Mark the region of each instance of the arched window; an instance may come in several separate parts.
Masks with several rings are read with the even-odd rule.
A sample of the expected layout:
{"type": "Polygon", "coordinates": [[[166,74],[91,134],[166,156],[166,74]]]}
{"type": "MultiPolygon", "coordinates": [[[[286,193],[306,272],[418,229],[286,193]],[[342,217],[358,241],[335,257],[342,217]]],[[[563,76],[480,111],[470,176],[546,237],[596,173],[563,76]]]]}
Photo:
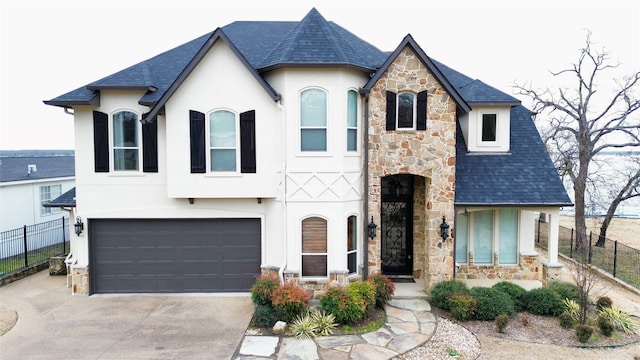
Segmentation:
{"type": "Polygon", "coordinates": [[[347,222],[347,259],[349,274],[357,273],[357,260],[358,240],[358,236],[357,217],[353,215],[348,217],[347,222]]]}
{"type": "Polygon", "coordinates": [[[358,99],[357,92],[353,90],[349,90],[347,94],[347,151],[352,152],[356,152],[358,144],[358,126],[357,122],[358,104],[358,99]]]}
{"type": "Polygon", "coordinates": [[[302,221],[302,277],[327,277],[327,220],[317,217],[310,217],[302,221]]]}
{"type": "Polygon", "coordinates": [[[320,89],[308,89],[301,92],[300,97],[300,147],[301,151],[327,151],[327,95],[325,91],[320,89]]]}
{"type": "Polygon", "coordinates": [[[112,128],[113,134],[113,156],[114,158],[113,167],[115,171],[136,171],[140,169],[140,146],[139,127],[141,126],[138,120],[138,115],[130,111],[120,111],[113,114],[112,128]]]}
{"type": "Polygon", "coordinates": [[[220,110],[210,113],[209,126],[210,171],[214,172],[235,172],[237,168],[237,126],[238,122],[236,118],[236,114],[230,111],[224,110],[220,110]]]}

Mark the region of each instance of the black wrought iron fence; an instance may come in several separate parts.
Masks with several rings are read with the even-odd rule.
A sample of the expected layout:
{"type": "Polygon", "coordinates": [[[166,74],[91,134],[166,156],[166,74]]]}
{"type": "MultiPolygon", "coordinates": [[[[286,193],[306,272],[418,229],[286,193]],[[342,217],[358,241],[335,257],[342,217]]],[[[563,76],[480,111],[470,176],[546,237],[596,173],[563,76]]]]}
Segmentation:
{"type": "MultiPolygon", "coordinates": [[[[589,264],[595,265],[602,270],[621,280],[637,288],[640,288],[640,249],[633,248],[618,241],[606,238],[603,247],[596,246],[598,236],[590,232],[588,235],[584,236],[589,264]]],[[[578,255],[576,250],[578,245],[576,239],[576,230],[560,226],[558,242],[558,252],[570,258],[574,258],[578,255]]],[[[538,245],[546,249],[548,246],[548,223],[541,221],[537,221],[537,241],[538,245]]]]}
{"type": "Polygon", "coordinates": [[[0,232],[0,278],[11,273],[48,260],[51,257],[66,254],[69,248],[69,218],[62,217],[61,219],[30,225],[26,225],[21,228],[0,232]]]}

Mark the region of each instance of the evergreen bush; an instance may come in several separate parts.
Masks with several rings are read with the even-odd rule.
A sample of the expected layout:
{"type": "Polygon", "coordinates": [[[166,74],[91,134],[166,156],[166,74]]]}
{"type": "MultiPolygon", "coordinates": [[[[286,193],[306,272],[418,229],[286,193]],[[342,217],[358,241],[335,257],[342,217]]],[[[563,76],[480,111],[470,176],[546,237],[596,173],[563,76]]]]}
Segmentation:
{"type": "Polygon", "coordinates": [[[614,327],[611,321],[607,318],[602,316],[598,316],[597,319],[597,323],[600,333],[607,337],[609,337],[613,334],[614,327]]]}
{"type": "Polygon", "coordinates": [[[395,292],[395,285],[388,277],[381,274],[376,274],[369,277],[367,281],[371,281],[374,285],[376,289],[376,306],[383,307],[393,296],[395,292]]]}
{"type": "Polygon", "coordinates": [[[516,312],[520,312],[526,309],[525,296],[527,292],[524,288],[518,285],[511,282],[505,281],[500,281],[491,287],[495,289],[503,292],[509,295],[514,303],[514,309],[516,312]]]}
{"type": "Polygon", "coordinates": [[[533,289],[527,292],[526,298],[527,308],[531,313],[538,315],[548,315],[557,316],[563,313],[566,307],[560,295],[555,291],[547,287],[533,289]]]}
{"type": "Polygon", "coordinates": [[[497,316],[495,320],[496,324],[496,330],[500,333],[504,333],[510,318],[507,314],[501,314],[497,316]]]}
{"type": "Polygon", "coordinates": [[[574,327],[575,321],[572,315],[567,311],[565,311],[558,316],[560,326],[566,329],[574,327]]]}
{"type": "Polygon", "coordinates": [[[298,287],[292,283],[287,283],[284,285],[280,286],[274,290],[271,298],[273,306],[279,319],[286,322],[290,322],[305,311],[310,295],[303,289],[298,287]]]}
{"type": "Polygon", "coordinates": [[[280,286],[280,281],[277,275],[273,274],[262,274],[258,276],[256,281],[251,288],[251,298],[253,303],[257,306],[271,306],[272,304],[271,298],[274,290],[280,286]]]}
{"type": "Polygon", "coordinates": [[[254,326],[261,327],[272,327],[277,320],[276,313],[272,306],[262,305],[257,305],[254,312],[253,318],[253,322],[254,326]]]}
{"type": "Polygon", "coordinates": [[[580,342],[584,343],[588,342],[592,335],[594,331],[593,327],[589,325],[578,325],[576,328],[576,336],[580,342]]]}
{"type": "Polygon", "coordinates": [[[610,307],[613,305],[613,301],[608,297],[607,296],[603,296],[598,298],[596,303],[597,307],[598,311],[599,310],[606,307],[610,307]]]}
{"type": "Polygon", "coordinates": [[[456,294],[470,294],[470,291],[466,284],[462,281],[457,279],[453,279],[451,280],[445,280],[438,283],[434,285],[430,291],[430,299],[433,305],[441,309],[450,310],[449,299],[451,295],[456,294]]]}
{"type": "Polygon", "coordinates": [[[349,294],[352,301],[362,301],[366,312],[372,311],[376,304],[376,290],[375,286],[372,282],[366,281],[358,281],[360,282],[355,282],[348,285],[347,290],[349,294]]]}
{"type": "Polygon", "coordinates": [[[450,310],[453,315],[457,320],[464,321],[470,320],[474,318],[477,307],[477,300],[472,296],[468,294],[460,294],[456,293],[451,295],[449,299],[450,310]]]}
{"type": "Polygon", "coordinates": [[[549,283],[548,287],[555,292],[560,296],[561,300],[564,300],[565,298],[579,302],[579,290],[576,284],[570,282],[558,281],[553,281],[549,283]]]}
{"type": "Polygon", "coordinates": [[[509,295],[492,288],[475,287],[470,290],[471,295],[476,299],[477,303],[475,318],[479,320],[484,320],[493,321],[499,314],[506,314],[511,317],[515,313],[514,304],[509,295]]]}
{"type": "Polygon", "coordinates": [[[342,288],[337,286],[333,286],[328,288],[325,294],[320,299],[320,304],[323,310],[334,315],[337,322],[343,324],[352,324],[362,319],[366,313],[366,307],[361,299],[353,299],[345,288],[342,288]]]}

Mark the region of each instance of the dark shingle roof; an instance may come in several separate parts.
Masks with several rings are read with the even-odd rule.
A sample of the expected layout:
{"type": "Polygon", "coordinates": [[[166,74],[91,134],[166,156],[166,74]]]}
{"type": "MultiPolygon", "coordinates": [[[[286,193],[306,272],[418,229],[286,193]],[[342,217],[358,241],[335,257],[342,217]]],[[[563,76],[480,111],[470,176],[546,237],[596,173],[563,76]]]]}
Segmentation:
{"type": "Polygon", "coordinates": [[[74,156],[12,156],[10,157],[0,157],[0,182],[6,182],[36,180],[67,177],[75,177],[74,156]],[[36,165],[36,170],[28,174],[28,165],[36,165]]]}
{"type": "Polygon", "coordinates": [[[43,204],[44,207],[50,207],[48,208],[57,207],[76,207],[76,189],[74,186],[73,188],[64,193],[58,197],[48,202],[43,204]]]}
{"type": "Polygon", "coordinates": [[[510,154],[493,154],[467,153],[462,133],[458,127],[457,134],[456,157],[456,183],[455,202],[457,206],[474,205],[536,206],[540,205],[553,206],[572,206],[571,202],[531,118],[530,111],[522,106],[516,106],[511,109],[510,146],[510,154]]]}

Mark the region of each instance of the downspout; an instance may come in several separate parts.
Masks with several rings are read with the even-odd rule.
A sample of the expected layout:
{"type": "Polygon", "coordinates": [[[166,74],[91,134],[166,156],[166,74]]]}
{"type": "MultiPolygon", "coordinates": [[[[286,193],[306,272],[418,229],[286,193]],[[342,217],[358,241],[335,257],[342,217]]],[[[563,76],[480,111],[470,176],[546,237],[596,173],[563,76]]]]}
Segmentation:
{"type": "Polygon", "coordinates": [[[456,251],[457,243],[455,233],[456,233],[457,225],[457,208],[454,204],[454,223],[453,232],[450,236],[454,237],[453,238],[453,279],[457,278],[456,277],[456,268],[457,270],[456,261],[456,251]]]}
{"type": "Polygon", "coordinates": [[[288,235],[287,237],[288,230],[287,223],[288,219],[287,188],[286,184],[287,164],[287,145],[286,122],[286,108],[281,104],[281,100],[279,98],[276,103],[277,107],[282,113],[282,124],[283,146],[283,157],[282,172],[283,170],[282,179],[284,191],[283,204],[284,208],[282,221],[283,225],[284,237],[285,244],[284,249],[284,254],[285,258],[283,263],[279,270],[279,276],[281,284],[285,284],[284,272],[286,269],[288,261],[288,235]]]}
{"type": "Polygon", "coordinates": [[[362,233],[364,234],[364,253],[363,276],[365,280],[368,278],[368,261],[369,243],[368,230],[369,208],[368,204],[369,186],[369,125],[368,106],[369,92],[361,89],[361,93],[364,94],[364,148],[364,189],[363,193],[364,197],[363,205],[364,209],[364,224],[362,233]]]}

